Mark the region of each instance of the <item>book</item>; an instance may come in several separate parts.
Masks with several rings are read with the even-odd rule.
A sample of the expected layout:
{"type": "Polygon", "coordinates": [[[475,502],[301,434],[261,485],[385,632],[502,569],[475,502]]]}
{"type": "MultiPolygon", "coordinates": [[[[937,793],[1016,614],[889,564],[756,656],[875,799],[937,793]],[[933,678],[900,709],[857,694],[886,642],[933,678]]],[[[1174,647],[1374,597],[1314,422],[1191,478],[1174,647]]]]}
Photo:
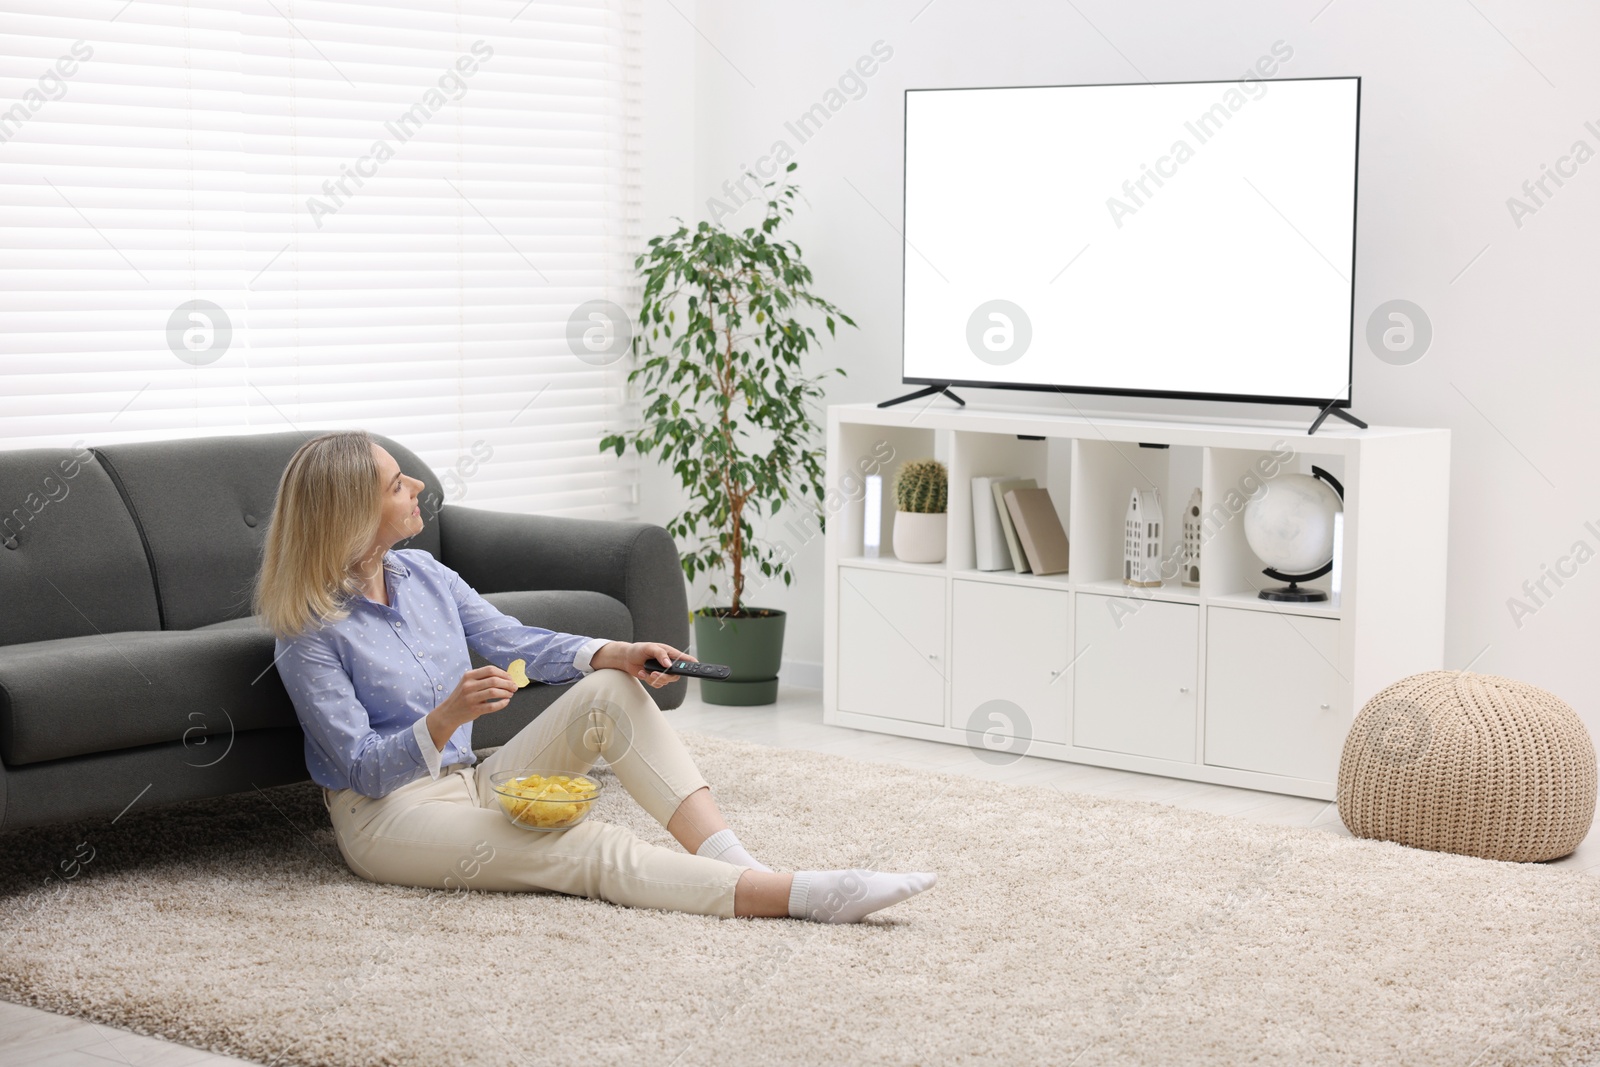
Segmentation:
{"type": "Polygon", "coordinates": [[[1047,488],[1014,488],[1004,493],[1009,513],[1033,573],[1043,575],[1067,572],[1068,566],[1068,540],[1047,488]]]}
{"type": "Polygon", "coordinates": [[[991,484],[992,493],[1008,551],[1012,561],[1013,569],[1020,573],[1029,572],[1029,564],[1016,532],[1003,495],[1006,491],[1018,488],[1034,488],[1036,484],[1033,478],[1010,477],[996,480],[991,484]]]}
{"type": "Polygon", "coordinates": [[[994,476],[973,476],[972,491],[976,568],[983,571],[1008,570],[1012,565],[1000,516],[1001,507],[991,488],[994,482],[1008,479],[1017,480],[1020,475],[998,475],[994,476]]]}
{"type": "Polygon", "coordinates": [[[882,515],[882,476],[874,474],[865,477],[865,487],[863,538],[863,557],[875,558],[880,555],[880,542],[882,515]]]}

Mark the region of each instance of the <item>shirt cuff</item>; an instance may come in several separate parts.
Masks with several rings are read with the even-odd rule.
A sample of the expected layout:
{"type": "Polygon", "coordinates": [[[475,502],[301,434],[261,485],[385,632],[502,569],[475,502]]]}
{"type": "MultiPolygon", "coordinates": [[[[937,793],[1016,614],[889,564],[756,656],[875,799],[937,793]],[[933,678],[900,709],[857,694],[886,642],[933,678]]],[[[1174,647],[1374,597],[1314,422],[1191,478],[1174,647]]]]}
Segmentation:
{"type": "Polygon", "coordinates": [[[432,779],[436,780],[441,777],[441,754],[433,742],[428,727],[426,714],[414,722],[412,730],[419,748],[432,779]]]}
{"type": "Polygon", "coordinates": [[[610,643],[610,639],[592,638],[578,649],[574,657],[573,666],[580,672],[587,675],[594,670],[591,662],[593,654],[606,644],[610,643]]]}

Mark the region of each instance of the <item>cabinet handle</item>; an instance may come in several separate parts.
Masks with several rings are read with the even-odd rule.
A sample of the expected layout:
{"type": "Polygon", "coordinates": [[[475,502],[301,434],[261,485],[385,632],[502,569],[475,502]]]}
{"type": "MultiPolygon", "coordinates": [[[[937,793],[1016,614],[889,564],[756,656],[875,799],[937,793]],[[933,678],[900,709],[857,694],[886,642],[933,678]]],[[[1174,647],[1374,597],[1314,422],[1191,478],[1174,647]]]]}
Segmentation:
{"type": "Polygon", "coordinates": [[[1050,671],[1050,677],[1054,678],[1059,676],[1064,671],[1064,667],[1063,669],[1055,669],[1050,671]]]}
{"type": "Polygon", "coordinates": [[[932,659],[936,659],[940,658],[938,653],[929,653],[927,658],[932,659]]]}
{"type": "Polygon", "coordinates": [[[1331,706],[1327,703],[1323,703],[1319,705],[1320,710],[1328,710],[1331,706]]]}
{"type": "Polygon", "coordinates": [[[1186,693],[1189,691],[1188,687],[1179,687],[1179,693],[1186,693]]]}

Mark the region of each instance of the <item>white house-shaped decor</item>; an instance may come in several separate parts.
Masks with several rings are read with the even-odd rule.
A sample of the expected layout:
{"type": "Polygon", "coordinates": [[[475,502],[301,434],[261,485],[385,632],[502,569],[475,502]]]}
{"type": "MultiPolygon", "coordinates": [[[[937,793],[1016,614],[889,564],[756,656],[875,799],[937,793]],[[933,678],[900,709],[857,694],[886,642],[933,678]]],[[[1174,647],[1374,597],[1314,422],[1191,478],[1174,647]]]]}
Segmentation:
{"type": "Polygon", "coordinates": [[[1201,523],[1202,499],[1200,488],[1196,488],[1191,495],[1183,516],[1183,537],[1184,551],[1182,584],[1186,586],[1196,586],[1200,585],[1201,523]]]}
{"type": "Polygon", "coordinates": [[[1124,584],[1141,587],[1159,587],[1161,583],[1159,554],[1161,549],[1163,518],[1157,489],[1136,489],[1132,491],[1125,522],[1124,567],[1124,584]]]}

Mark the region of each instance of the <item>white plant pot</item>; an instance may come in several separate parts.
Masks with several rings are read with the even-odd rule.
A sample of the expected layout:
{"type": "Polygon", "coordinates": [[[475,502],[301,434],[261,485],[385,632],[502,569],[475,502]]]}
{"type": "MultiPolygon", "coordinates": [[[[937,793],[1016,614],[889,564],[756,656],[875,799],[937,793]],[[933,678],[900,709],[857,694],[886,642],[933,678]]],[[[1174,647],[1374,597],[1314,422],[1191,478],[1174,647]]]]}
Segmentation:
{"type": "Polygon", "coordinates": [[[901,561],[919,563],[939,563],[945,559],[947,536],[947,513],[918,513],[897,510],[894,517],[892,539],[894,555],[901,561]]]}

